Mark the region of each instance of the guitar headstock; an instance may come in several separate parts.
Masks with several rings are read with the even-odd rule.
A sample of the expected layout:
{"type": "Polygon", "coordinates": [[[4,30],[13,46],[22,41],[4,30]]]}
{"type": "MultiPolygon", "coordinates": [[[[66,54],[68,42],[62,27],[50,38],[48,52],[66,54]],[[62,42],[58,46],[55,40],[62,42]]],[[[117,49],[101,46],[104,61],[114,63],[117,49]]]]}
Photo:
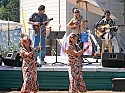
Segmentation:
{"type": "Polygon", "coordinates": [[[49,19],[50,21],[54,19],[52,18],[49,19]]]}

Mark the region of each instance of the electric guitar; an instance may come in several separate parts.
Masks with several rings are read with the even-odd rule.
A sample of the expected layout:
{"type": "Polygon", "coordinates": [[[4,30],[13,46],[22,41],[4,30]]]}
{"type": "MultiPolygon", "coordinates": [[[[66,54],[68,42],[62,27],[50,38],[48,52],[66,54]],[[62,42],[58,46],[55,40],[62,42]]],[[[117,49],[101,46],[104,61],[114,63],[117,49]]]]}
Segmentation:
{"type": "Polygon", "coordinates": [[[109,24],[106,25],[102,26],[103,25],[98,26],[96,30],[95,31],[95,35],[98,37],[102,37],[102,39],[105,34],[110,32],[110,29],[114,28],[118,28],[118,26],[112,26],[111,28],[109,24]]]}
{"type": "Polygon", "coordinates": [[[52,18],[50,19],[49,19],[43,22],[40,22],[39,25],[36,25],[34,26],[36,31],[38,31],[41,25],[42,26],[43,25],[44,26],[49,22],[54,19],[52,18]]]}

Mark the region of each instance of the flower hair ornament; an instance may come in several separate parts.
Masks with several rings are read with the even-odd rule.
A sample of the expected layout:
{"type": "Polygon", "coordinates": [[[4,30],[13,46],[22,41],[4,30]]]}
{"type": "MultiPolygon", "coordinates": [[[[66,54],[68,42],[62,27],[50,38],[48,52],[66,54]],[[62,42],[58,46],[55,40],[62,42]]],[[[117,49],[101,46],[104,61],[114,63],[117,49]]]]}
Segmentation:
{"type": "Polygon", "coordinates": [[[73,41],[73,39],[74,38],[70,37],[70,41],[73,41]]]}

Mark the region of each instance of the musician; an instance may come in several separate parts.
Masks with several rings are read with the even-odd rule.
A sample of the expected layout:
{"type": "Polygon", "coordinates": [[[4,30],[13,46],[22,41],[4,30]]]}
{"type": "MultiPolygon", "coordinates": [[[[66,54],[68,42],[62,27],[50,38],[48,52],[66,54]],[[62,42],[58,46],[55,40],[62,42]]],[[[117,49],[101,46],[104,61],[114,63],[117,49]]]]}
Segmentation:
{"type": "MultiPolygon", "coordinates": [[[[86,22],[88,21],[84,20],[84,19],[82,15],[80,15],[80,10],[78,8],[74,7],[72,10],[72,11],[74,14],[74,19],[73,17],[67,25],[67,27],[72,29],[72,33],[78,35],[80,39],[80,33],[83,33],[86,28],[86,22]]],[[[80,42],[79,38],[78,40],[78,44],[80,42]]],[[[82,48],[82,44],[80,47],[82,48]]]]}
{"type": "MultiPolygon", "coordinates": [[[[40,44],[42,48],[41,51],[41,58],[43,59],[41,59],[43,62],[44,65],[46,62],[44,60],[46,53],[46,46],[45,48],[46,42],[46,26],[47,26],[49,22],[48,22],[41,26],[41,22],[42,23],[48,20],[48,17],[45,13],[45,6],[44,5],[40,5],[38,8],[38,13],[33,13],[29,19],[29,22],[27,23],[31,24],[35,32],[34,49],[35,48],[38,46],[39,46],[40,38],[40,30],[41,32],[41,44],[40,44]]],[[[36,53],[37,58],[38,57],[38,53],[36,53]]],[[[41,66],[41,63],[40,64],[41,66]]]]}
{"type": "Polygon", "coordinates": [[[107,10],[104,12],[104,18],[98,23],[98,25],[103,25],[103,26],[109,24],[110,25],[110,27],[113,27],[113,28],[110,29],[110,31],[108,33],[105,31],[106,30],[106,28],[104,28],[102,29],[104,31],[104,36],[103,39],[105,39],[105,44],[108,45],[109,48],[111,49],[109,49],[109,52],[112,52],[112,48],[111,48],[113,45],[114,53],[119,53],[119,46],[118,46],[118,43],[117,40],[115,36],[116,35],[116,32],[118,28],[117,27],[113,27],[113,26],[115,26],[115,21],[110,16],[111,14],[109,10],[107,10]],[[112,45],[112,46],[109,45],[112,45]],[[112,43],[112,44],[111,44],[112,43]]]}

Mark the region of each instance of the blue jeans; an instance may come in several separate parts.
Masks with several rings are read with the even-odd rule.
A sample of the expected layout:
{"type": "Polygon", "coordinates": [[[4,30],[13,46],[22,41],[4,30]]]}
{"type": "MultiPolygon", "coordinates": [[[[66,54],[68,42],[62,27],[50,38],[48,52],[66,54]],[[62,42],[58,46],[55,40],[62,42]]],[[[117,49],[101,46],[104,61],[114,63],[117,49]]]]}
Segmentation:
{"type": "MultiPolygon", "coordinates": [[[[45,48],[46,42],[46,36],[41,36],[41,44],[40,44],[42,48],[41,51],[41,59],[43,62],[46,54],[46,46],[45,48]]],[[[38,45],[39,47],[40,38],[39,34],[38,36],[35,36],[34,41],[34,47],[35,49],[38,45]]],[[[37,51],[36,53],[36,57],[38,57],[39,56],[37,51]]]]}

